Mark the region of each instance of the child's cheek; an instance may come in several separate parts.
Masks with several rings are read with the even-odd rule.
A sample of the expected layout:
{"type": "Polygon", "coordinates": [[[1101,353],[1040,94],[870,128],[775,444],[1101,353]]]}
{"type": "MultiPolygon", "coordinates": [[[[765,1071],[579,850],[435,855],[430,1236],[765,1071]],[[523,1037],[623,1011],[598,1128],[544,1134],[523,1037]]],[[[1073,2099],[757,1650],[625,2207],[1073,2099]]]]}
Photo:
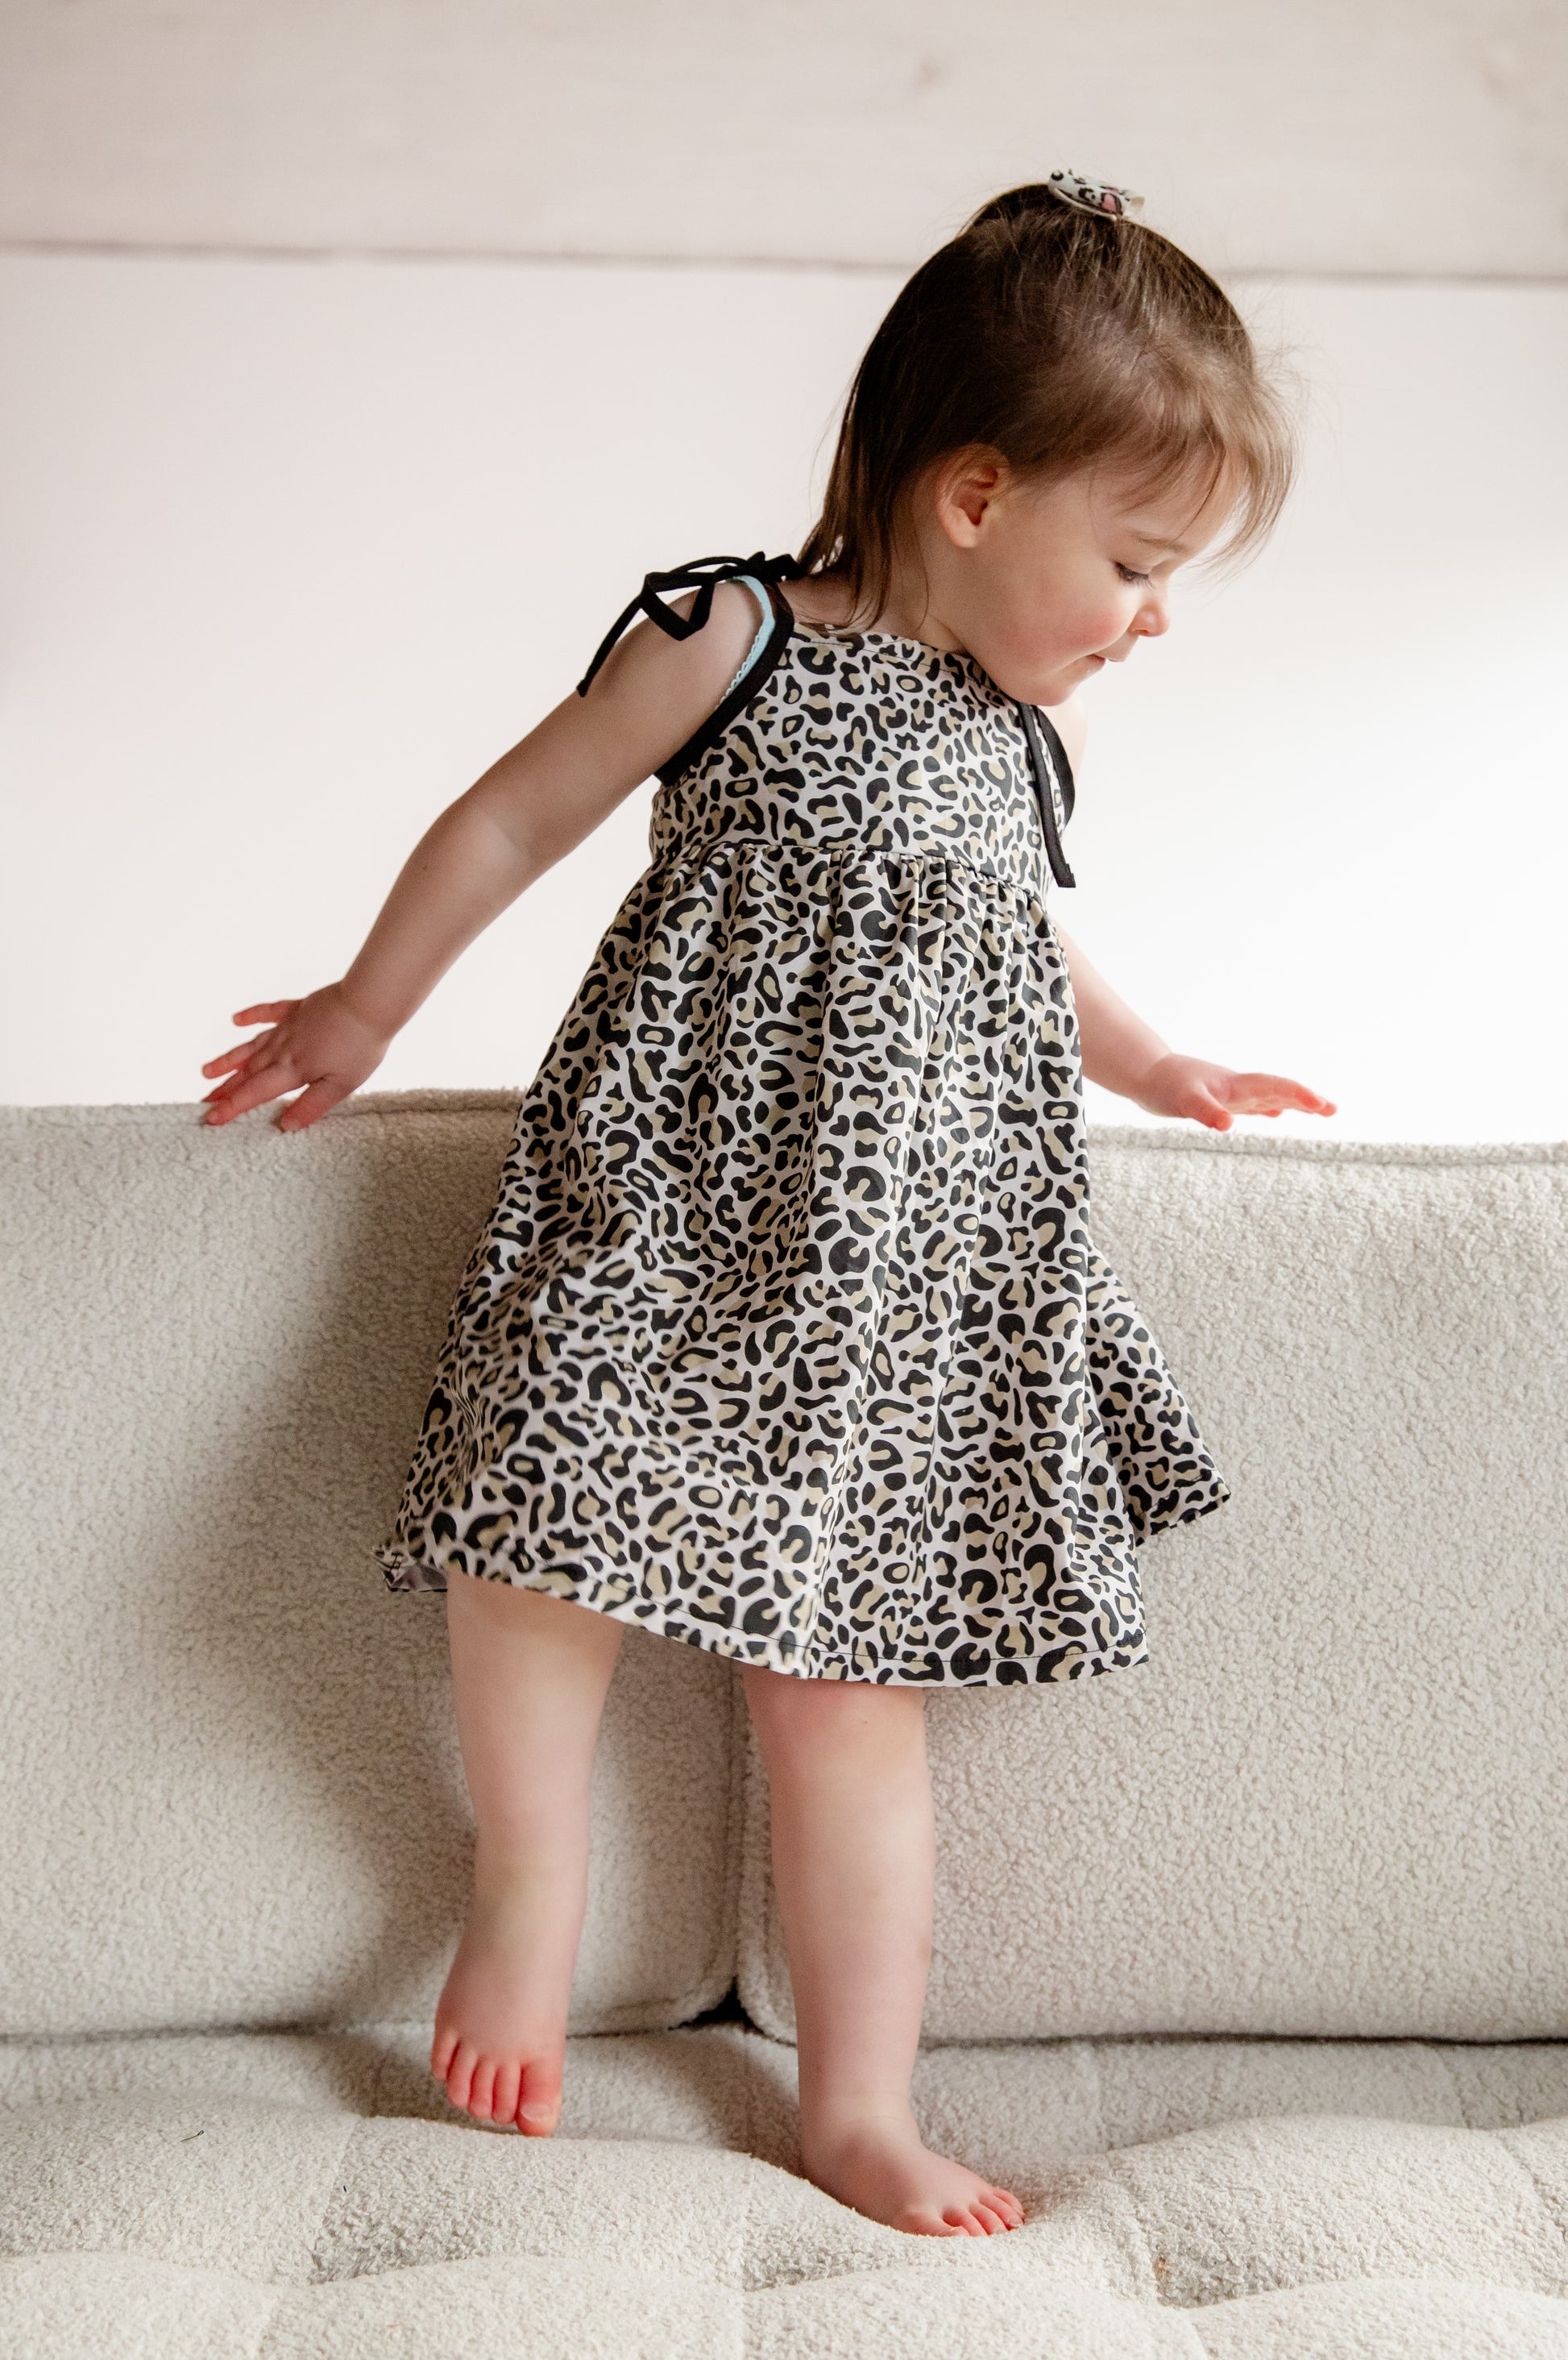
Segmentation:
{"type": "Polygon", "coordinates": [[[1100,652],[1109,648],[1124,636],[1128,625],[1128,616],[1122,601],[1105,600],[1086,604],[1074,617],[1077,643],[1074,653],[1100,652]]]}

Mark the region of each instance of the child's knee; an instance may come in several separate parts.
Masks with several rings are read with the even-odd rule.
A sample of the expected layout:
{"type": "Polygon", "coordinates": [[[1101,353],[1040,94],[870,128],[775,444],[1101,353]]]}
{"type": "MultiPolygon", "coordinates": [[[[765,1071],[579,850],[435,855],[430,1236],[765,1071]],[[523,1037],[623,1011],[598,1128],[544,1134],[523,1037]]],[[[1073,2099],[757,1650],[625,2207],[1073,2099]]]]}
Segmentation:
{"type": "Polygon", "coordinates": [[[911,1688],[833,1679],[808,1679],[749,1668],[746,1675],[746,1701],[768,1765],[800,1760],[813,1765],[858,1756],[898,1755],[923,1748],[924,1693],[911,1688]]]}

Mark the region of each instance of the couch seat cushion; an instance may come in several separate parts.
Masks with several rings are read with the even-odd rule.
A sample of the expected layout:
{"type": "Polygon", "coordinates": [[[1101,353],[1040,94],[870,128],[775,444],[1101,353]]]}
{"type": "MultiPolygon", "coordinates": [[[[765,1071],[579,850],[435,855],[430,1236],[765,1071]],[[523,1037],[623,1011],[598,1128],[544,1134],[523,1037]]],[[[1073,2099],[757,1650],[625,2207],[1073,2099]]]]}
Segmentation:
{"type": "Polygon", "coordinates": [[[0,2076],[0,2360],[347,2360],[395,2352],[430,2360],[1339,2360],[1351,2354],[1424,2360],[1560,2360],[1568,2348],[1568,2049],[1541,2043],[1470,2053],[1428,2044],[1133,2041],[928,2051],[918,2076],[924,2126],[983,2169],[1006,2168],[1030,2212],[1025,2229],[991,2242],[914,2240],[865,2221],[792,2175],[791,2052],[735,2027],[572,2044],[564,2136],[537,2143],[454,2119],[425,2074],[423,2025],[367,2027],[353,2033],[5,2045],[0,2076]]]}

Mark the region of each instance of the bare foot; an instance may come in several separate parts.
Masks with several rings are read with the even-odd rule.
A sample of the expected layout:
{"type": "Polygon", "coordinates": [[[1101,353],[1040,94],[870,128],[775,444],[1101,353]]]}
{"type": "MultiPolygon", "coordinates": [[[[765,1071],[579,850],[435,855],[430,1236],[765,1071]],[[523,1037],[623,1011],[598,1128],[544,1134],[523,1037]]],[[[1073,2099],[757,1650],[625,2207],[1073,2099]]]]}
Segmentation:
{"type": "Polygon", "coordinates": [[[450,2103],[481,2121],[515,2126],[526,2136],[544,2136],[554,2131],[561,2111],[567,2005],[582,1897],[536,1872],[530,1875],[479,1882],[458,1951],[438,2003],[430,2060],[432,2075],[445,2083],[450,2103]]]}
{"type": "Polygon", "coordinates": [[[983,2236],[1022,2226],[1026,2215],[1015,2195],[988,2184],[964,2167],[925,2148],[910,2118],[903,2124],[871,2121],[843,2128],[803,2147],[805,2176],[840,2202],[871,2218],[900,2231],[916,2234],[983,2236]]]}

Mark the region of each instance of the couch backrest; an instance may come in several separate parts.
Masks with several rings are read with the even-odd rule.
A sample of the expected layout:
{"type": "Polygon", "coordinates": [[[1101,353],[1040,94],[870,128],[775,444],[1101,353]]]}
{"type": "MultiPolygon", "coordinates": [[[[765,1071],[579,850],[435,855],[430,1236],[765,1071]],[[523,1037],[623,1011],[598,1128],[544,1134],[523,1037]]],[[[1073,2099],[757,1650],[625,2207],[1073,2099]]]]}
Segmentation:
{"type": "MultiPolygon", "coordinates": [[[[1568,2036],[1568,1149],[1405,1149],[1101,1131],[1092,1134],[1093,1228],[1160,1334],[1235,1493],[1225,1509],[1143,1552],[1151,1660],[1131,1670],[1049,1689],[936,1696],[929,1713],[939,1804],[940,1914],[927,2030],[936,2039],[1176,2031],[1495,2038],[1568,2036]]],[[[367,1094],[292,1139],[262,1112],[212,1133],[186,1107],[0,1111],[7,1300],[0,1430],[6,1476],[0,1855],[7,1872],[0,2034],[428,2016],[460,1924],[471,1828],[453,1734],[441,1598],[388,1596],[370,1552],[394,1508],[454,1284],[490,1203],[516,1094],[367,1094]]],[[[735,1966],[732,1894],[744,1854],[742,1993],[759,2022],[787,2037],[792,2022],[766,1874],[766,1796],[753,1778],[743,1844],[734,1799],[744,1747],[727,1666],[632,1633],[613,1690],[595,1789],[593,1889],[573,2006],[580,2029],[678,2023],[716,1999],[735,1966]]]]}
{"type": "MultiPolygon", "coordinates": [[[[1141,1552],[1151,1656],[1138,1667],[1044,1689],[936,1696],[929,1716],[939,1811],[939,1911],[926,2032],[939,2039],[1161,2032],[1563,2039],[1568,2028],[1568,1148],[1406,1148],[1104,1130],[1091,1134],[1092,1229],[1160,1337],[1234,1494],[1227,1505],[1141,1552]]],[[[753,1778],[742,1914],[742,1996],[762,2024],[787,2035],[792,2017],[766,1874],[766,1794],[753,1778]]]]}
{"type": "MultiPolygon", "coordinates": [[[[455,1283],[491,1202],[517,1094],[365,1096],[291,1137],[263,1110],[213,1131],[191,1107],[12,1109],[0,1112],[0,1208],[7,1283],[0,1439],[5,1470],[0,1690],[0,1851],[6,1898],[0,1956],[0,2034],[428,2016],[459,1928],[472,1830],[452,1727],[442,1598],[389,1595],[370,1554],[393,1513],[455,1283]]],[[[612,1692],[595,1785],[593,1880],[573,2011],[582,2030],[670,2025],[713,2003],[733,1975],[734,1684],[724,1665],[632,1633],[612,1692]]]]}

